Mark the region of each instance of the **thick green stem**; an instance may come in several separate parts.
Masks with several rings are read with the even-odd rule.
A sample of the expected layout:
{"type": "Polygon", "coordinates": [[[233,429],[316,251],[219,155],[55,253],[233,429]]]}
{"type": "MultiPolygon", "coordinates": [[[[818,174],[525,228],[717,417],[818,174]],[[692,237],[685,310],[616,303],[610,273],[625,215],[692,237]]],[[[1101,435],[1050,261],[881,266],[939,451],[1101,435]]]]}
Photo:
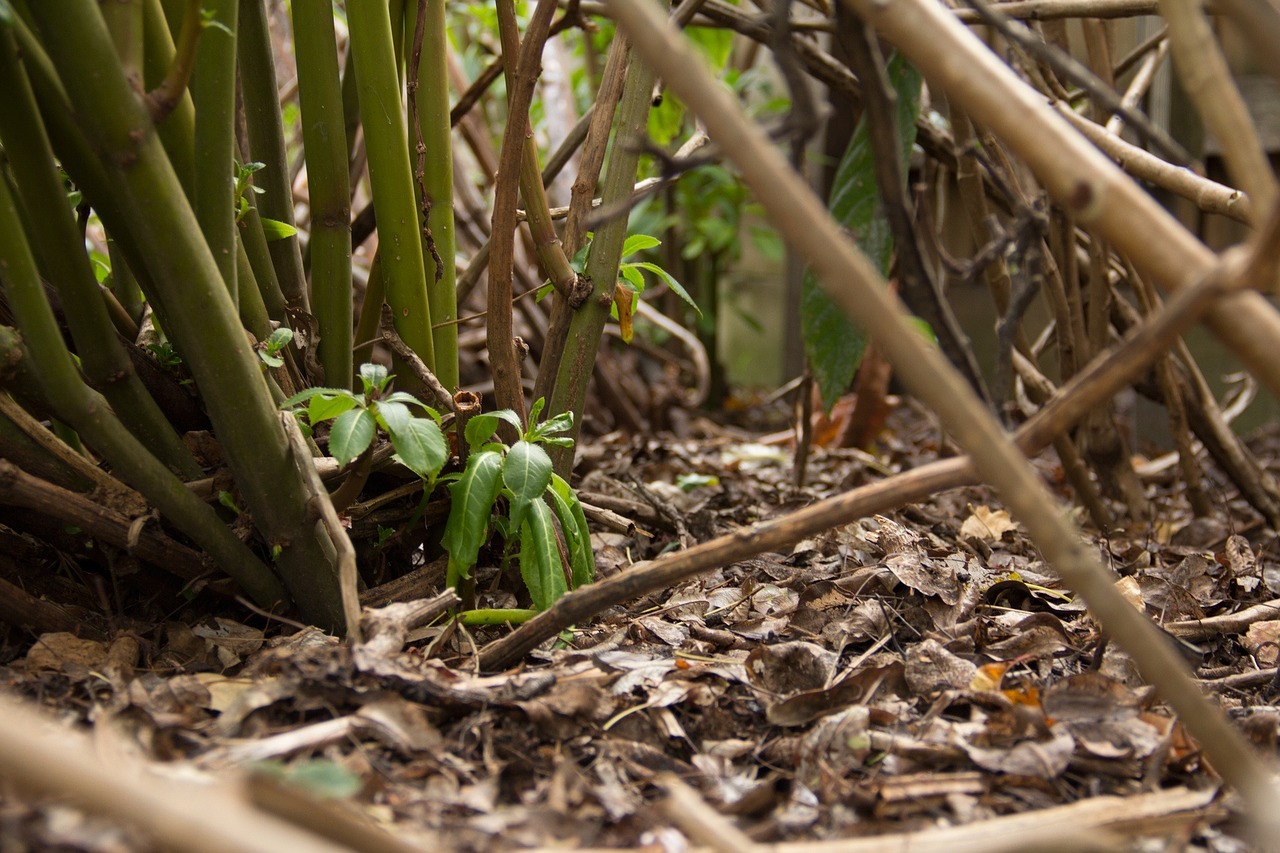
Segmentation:
{"type": "Polygon", "coordinates": [[[356,81],[374,201],[378,214],[379,252],[381,256],[387,301],[394,310],[397,333],[435,371],[436,363],[418,222],[395,59],[395,45],[385,0],[352,0],[348,5],[348,21],[352,51],[355,57],[356,81]]]}
{"type": "MultiPolygon", "coordinates": [[[[256,206],[263,217],[294,227],[293,197],[289,179],[290,173],[283,132],[282,116],[277,91],[271,40],[263,0],[240,0],[240,29],[237,43],[246,122],[252,159],[265,164],[265,168],[255,174],[255,184],[266,191],[256,196],[256,206]]],[[[291,309],[310,311],[298,236],[270,241],[268,246],[280,286],[291,309]]]]}
{"type": "MultiPolygon", "coordinates": [[[[201,476],[203,472],[140,381],[125,350],[118,339],[67,201],[31,86],[16,61],[5,56],[7,96],[0,98],[0,133],[25,212],[28,229],[48,280],[55,283],[66,305],[75,307],[65,314],[87,377],[107,398],[128,429],[165,464],[189,480],[201,476]]],[[[8,47],[14,46],[10,35],[8,47]]]]}
{"type": "Polygon", "coordinates": [[[144,53],[144,29],[143,0],[117,0],[115,2],[102,5],[102,12],[126,78],[136,92],[144,89],[142,65],[144,53]]]}
{"type": "MultiPolygon", "coordinates": [[[[192,143],[194,136],[194,106],[189,92],[184,84],[170,113],[157,123],[157,129],[170,160],[188,196],[193,195],[195,170],[192,143]]],[[[153,94],[174,64],[176,49],[160,0],[144,0],[144,84],[153,94]]]]}
{"type": "Polygon", "coordinates": [[[327,3],[295,2],[292,6],[299,92],[311,211],[311,235],[309,244],[312,304],[320,332],[318,351],[327,386],[351,388],[353,374],[350,200],[347,145],[343,124],[343,107],[332,11],[327,3]]]}
{"type": "MultiPolygon", "coordinates": [[[[23,333],[37,380],[57,415],[71,425],[111,463],[117,475],[135,487],[205,550],[263,606],[276,606],[285,592],[273,575],[213,512],[121,425],[105,399],[84,384],[64,345],[52,310],[46,299],[13,199],[6,184],[0,180],[0,280],[11,309],[23,333]]],[[[12,35],[0,32],[0,77],[12,84],[22,79],[12,35]]],[[[102,26],[95,7],[86,10],[102,26]]],[[[104,28],[99,35],[110,52],[104,28]]],[[[117,79],[126,86],[122,74],[117,79]]]]}
{"type": "Polygon", "coordinates": [[[258,209],[251,207],[238,223],[240,237],[253,272],[253,278],[270,318],[281,325],[292,327],[287,299],[281,288],[271,252],[262,227],[258,209]]]}
{"type": "MultiPolygon", "coordinates": [[[[608,319],[628,224],[625,215],[609,221],[597,230],[591,247],[586,274],[591,283],[592,292],[573,317],[569,325],[568,346],[561,362],[547,410],[548,418],[565,411],[582,413],[604,326],[608,319]]],[[[655,76],[650,66],[643,62],[633,61],[625,83],[619,107],[614,142],[609,154],[602,190],[602,207],[609,208],[631,197],[637,173],[639,149],[632,141],[644,138],[655,76]]],[[[550,448],[557,472],[566,479],[572,469],[573,448],[550,448]]],[[[571,435],[576,440],[582,417],[575,417],[571,435]]]]}
{"type": "Polygon", "coordinates": [[[447,64],[448,43],[445,14],[445,0],[419,0],[406,8],[414,27],[405,27],[412,39],[408,76],[410,131],[414,136],[410,142],[415,164],[415,195],[418,201],[424,238],[424,262],[436,360],[434,372],[446,389],[456,389],[459,383],[458,366],[456,276],[456,238],[453,210],[453,168],[447,64]]]}
{"type": "Polygon", "coordinates": [[[101,152],[115,202],[111,209],[125,220],[118,224],[135,239],[139,264],[147,267],[153,288],[163,296],[168,331],[187,361],[255,523],[273,549],[287,588],[307,619],[331,629],[341,629],[343,617],[334,563],[322,546],[314,517],[307,511],[307,494],[293,461],[258,361],[249,345],[217,268],[139,98],[134,97],[114,64],[108,39],[94,0],[70,0],[56,4],[39,4],[33,11],[47,39],[48,52],[64,78],[78,82],[68,90],[80,121],[101,152]]]}
{"type": "Polygon", "coordinates": [[[238,300],[236,276],[234,137],[236,35],[238,0],[208,0],[208,7],[216,24],[208,26],[196,52],[196,76],[192,83],[192,93],[197,106],[194,141],[196,169],[193,206],[202,232],[234,303],[238,300]]]}
{"type": "Polygon", "coordinates": [[[379,337],[382,307],[385,302],[385,281],[382,269],[382,254],[379,250],[374,256],[369,269],[368,280],[354,337],[354,361],[361,363],[372,361],[373,345],[379,337]]]}

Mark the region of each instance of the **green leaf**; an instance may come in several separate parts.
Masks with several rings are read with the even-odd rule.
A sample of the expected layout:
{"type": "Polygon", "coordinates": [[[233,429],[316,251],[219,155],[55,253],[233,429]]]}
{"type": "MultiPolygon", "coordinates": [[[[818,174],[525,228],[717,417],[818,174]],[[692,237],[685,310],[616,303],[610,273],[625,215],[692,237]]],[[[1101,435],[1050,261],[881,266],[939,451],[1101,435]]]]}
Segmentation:
{"type": "MultiPolygon", "coordinates": [[[[852,231],[857,244],[884,276],[888,274],[893,252],[891,231],[881,209],[869,130],[865,117],[858,124],[839,166],[832,187],[829,207],[832,217],[852,231]]],[[[865,351],[866,337],[819,287],[816,276],[809,270],[803,280],[801,302],[802,337],[824,407],[829,411],[837,399],[848,387],[865,351]]],[[[897,54],[888,63],[889,79],[898,95],[898,127],[904,176],[915,137],[915,123],[920,111],[921,75],[908,63],[897,54]]]]}
{"type": "Polygon", "coordinates": [[[465,431],[465,437],[470,448],[474,449],[488,440],[498,428],[499,423],[504,421],[510,424],[517,430],[523,430],[523,425],[519,417],[512,411],[508,409],[474,415],[468,422],[465,431]]]}
{"type": "Polygon", "coordinates": [[[268,338],[266,342],[268,351],[273,352],[277,352],[282,348],[286,346],[292,341],[294,334],[292,330],[286,327],[281,327],[274,330],[268,338]]]}
{"type": "Polygon", "coordinates": [[[551,443],[553,435],[571,430],[574,422],[574,415],[572,411],[567,411],[559,414],[533,427],[527,436],[529,440],[551,443]]]}
{"type": "Polygon", "coordinates": [[[531,504],[525,520],[521,527],[520,565],[522,577],[529,591],[535,608],[539,610],[546,610],[568,591],[551,512],[544,502],[538,500],[531,504]]]}
{"type": "Polygon", "coordinates": [[[355,399],[353,393],[344,388],[314,387],[304,390],[292,396],[279,405],[281,410],[292,408],[300,403],[321,395],[330,397],[343,396],[350,397],[354,403],[355,399]]]}
{"type": "Polygon", "coordinates": [[[661,245],[661,241],[649,235],[643,234],[636,234],[627,237],[624,242],[620,257],[625,258],[637,252],[646,250],[661,245]]]}
{"type": "Polygon", "coordinates": [[[646,287],[643,275],[639,271],[636,264],[621,264],[619,270],[619,274],[638,292],[643,291],[646,287]]]}
{"type": "Polygon", "coordinates": [[[355,796],[363,789],[364,783],[360,776],[340,764],[327,759],[312,759],[286,765],[278,761],[261,762],[253,766],[253,771],[276,778],[315,797],[323,799],[347,799],[355,796]]]}
{"type": "Polygon", "coordinates": [[[260,219],[265,237],[268,242],[276,241],[297,235],[297,229],[281,221],[270,219],[262,216],[260,219]]]}
{"type": "Polygon", "coordinates": [[[399,403],[404,405],[417,407],[421,409],[434,420],[438,423],[441,419],[440,414],[433,408],[426,404],[410,393],[401,391],[396,391],[382,398],[381,403],[399,403]]]}
{"type": "Polygon", "coordinates": [[[750,237],[753,245],[759,253],[767,259],[773,261],[783,261],[785,254],[785,245],[777,232],[769,228],[753,226],[750,229],[750,237]]]}
{"type": "Polygon", "coordinates": [[[528,416],[528,422],[536,424],[546,404],[546,397],[540,397],[532,403],[530,409],[528,416]]]}
{"type": "Polygon", "coordinates": [[[501,474],[503,458],[499,452],[472,453],[462,475],[450,489],[451,509],[441,541],[442,547],[449,553],[447,584],[455,587],[460,580],[466,577],[477,559],[480,548],[484,543],[493,507],[501,487],[501,474]]]}
{"type": "Polygon", "coordinates": [[[681,100],[669,91],[663,92],[662,102],[650,109],[647,120],[647,131],[652,143],[665,148],[682,130],[684,126],[685,106],[681,100]]]}
{"type": "Polygon", "coordinates": [[[425,480],[430,481],[436,477],[448,459],[448,445],[438,425],[432,420],[420,418],[411,418],[391,433],[391,438],[398,460],[425,480]]]}
{"type": "Polygon", "coordinates": [[[376,431],[376,422],[374,416],[367,409],[357,408],[344,413],[336,419],[331,431],[329,441],[329,452],[343,466],[362,453],[370,446],[376,431]]]}
{"type": "Polygon", "coordinates": [[[813,274],[807,271],[803,279],[801,299],[801,315],[802,333],[805,349],[824,409],[829,412],[838,398],[849,386],[866,350],[867,338],[819,287],[813,274]]]}
{"type": "Polygon", "coordinates": [[[360,367],[358,372],[363,384],[366,395],[373,389],[381,391],[391,378],[385,366],[373,363],[364,363],[360,367]]]}
{"type": "Polygon", "coordinates": [[[575,589],[593,582],[595,571],[594,555],[591,545],[589,528],[578,497],[566,480],[554,474],[549,492],[552,497],[570,558],[572,584],[575,589]]]}
{"type": "Polygon", "coordinates": [[[641,268],[657,276],[666,283],[669,288],[696,312],[701,317],[702,313],[699,307],[691,296],[679,282],[664,269],[655,264],[648,262],[637,262],[633,266],[641,268]]]}
{"type": "Polygon", "coordinates": [[[519,528],[530,505],[540,500],[551,481],[553,464],[545,449],[536,444],[523,440],[512,445],[504,460],[502,477],[503,483],[510,493],[511,507],[510,517],[514,528],[519,528]]]}
{"type": "Polygon", "coordinates": [[[400,402],[383,400],[376,404],[376,413],[387,432],[394,437],[395,432],[404,428],[415,419],[407,406],[400,402]]]}
{"type": "Polygon", "coordinates": [[[352,395],[348,393],[340,396],[333,397],[318,395],[312,398],[308,410],[308,420],[314,425],[337,417],[357,406],[360,402],[352,395]]]}
{"type": "Polygon", "coordinates": [[[682,491],[687,493],[704,486],[715,486],[719,484],[719,478],[714,475],[707,475],[693,472],[680,475],[676,479],[676,485],[682,491]]]}
{"type": "Polygon", "coordinates": [[[278,368],[284,366],[284,360],[280,357],[268,351],[259,351],[258,354],[261,361],[269,367],[274,368],[278,368]]]}
{"type": "Polygon", "coordinates": [[[724,69],[731,54],[734,41],[734,34],[732,30],[715,27],[687,27],[686,34],[695,47],[706,57],[709,65],[714,69],[724,69]]]}

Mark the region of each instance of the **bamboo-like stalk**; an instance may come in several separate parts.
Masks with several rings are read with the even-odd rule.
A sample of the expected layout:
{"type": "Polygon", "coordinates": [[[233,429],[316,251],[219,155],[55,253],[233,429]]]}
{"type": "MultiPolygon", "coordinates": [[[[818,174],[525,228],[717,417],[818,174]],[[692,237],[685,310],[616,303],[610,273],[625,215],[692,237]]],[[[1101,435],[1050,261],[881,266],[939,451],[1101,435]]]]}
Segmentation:
{"type": "MultiPolygon", "coordinates": [[[[570,321],[567,345],[547,408],[549,417],[561,412],[582,413],[604,326],[608,319],[628,224],[625,215],[608,221],[595,232],[586,272],[591,284],[591,293],[570,321]]],[[[624,86],[619,106],[613,145],[609,154],[601,190],[602,206],[609,207],[626,201],[632,196],[640,150],[632,143],[645,135],[656,74],[651,64],[633,59],[624,86]]],[[[572,467],[574,449],[557,447],[550,450],[558,473],[565,478],[572,467]]],[[[571,435],[576,441],[582,420],[575,419],[571,435]]]]}
{"type": "MultiPolygon", "coordinates": [[[[194,106],[189,92],[184,86],[178,93],[178,97],[169,114],[157,123],[157,129],[178,177],[189,197],[194,190],[194,154],[191,144],[194,134],[194,106]]],[[[154,92],[168,74],[175,59],[176,49],[160,0],[144,0],[144,51],[143,62],[144,84],[148,90],[154,92]]]]}
{"type": "Polygon", "coordinates": [[[311,234],[309,244],[312,305],[319,330],[318,354],[325,373],[324,385],[350,388],[353,380],[350,198],[347,143],[343,124],[343,107],[332,9],[326,3],[300,2],[291,5],[303,136],[311,210],[311,234]]]}
{"type": "MultiPolygon", "coordinates": [[[[31,356],[31,367],[45,396],[61,419],[71,425],[108,459],[120,478],[136,488],[197,543],[262,606],[273,607],[283,599],[284,591],[276,578],[218,518],[214,511],[186,488],[181,481],[124,428],[104,399],[84,384],[66,350],[52,310],[44,294],[31,251],[24,238],[18,211],[6,184],[0,180],[0,281],[31,356]]],[[[10,97],[28,87],[20,67],[12,34],[0,30],[0,73],[10,97]]],[[[104,28],[99,35],[104,43],[107,37],[104,28]]],[[[96,16],[96,7],[87,11],[96,16]]]]}
{"type": "Polygon", "coordinates": [[[459,382],[456,277],[456,236],[453,208],[453,167],[447,59],[449,51],[445,0],[418,0],[405,8],[412,26],[406,26],[406,35],[415,43],[410,52],[409,69],[410,147],[415,153],[415,191],[421,213],[425,239],[423,249],[430,313],[433,323],[433,344],[436,358],[435,375],[447,389],[457,389],[459,382]]]}
{"type": "Polygon", "coordinates": [[[1198,0],[1159,0],[1160,12],[1168,23],[1170,40],[1175,66],[1188,94],[1204,121],[1206,127],[1220,143],[1226,167],[1234,183],[1248,193],[1260,210],[1269,210],[1277,196],[1277,183],[1267,156],[1244,101],[1233,80],[1225,59],[1198,0]]]}
{"type": "MultiPolygon", "coordinates": [[[[347,7],[351,48],[355,57],[356,83],[374,201],[378,214],[379,250],[382,260],[386,299],[395,312],[396,328],[402,339],[434,370],[435,356],[425,274],[406,133],[396,69],[391,23],[385,0],[352,0],[347,7]]],[[[375,319],[378,306],[373,306],[375,319]]]]}
{"type": "MultiPolygon", "coordinates": [[[[823,286],[842,309],[876,332],[878,341],[909,388],[934,408],[958,443],[967,450],[977,471],[996,487],[1067,584],[1080,593],[1107,631],[1132,655],[1142,672],[1171,704],[1214,759],[1216,768],[1235,784],[1249,802],[1253,817],[1273,834],[1280,819],[1280,799],[1268,771],[1249,744],[1200,693],[1180,656],[1144,615],[1131,606],[1113,585],[1113,575],[1092,555],[1014,443],[939,352],[925,345],[911,326],[905,311],[868,262],[844,236],[800,177],[792,172],[761,130],[747,120],[738,104],[712,79],[695,54],[648,4],[608,0],[608,7],[630,33],[637,51],[649,61],[660,65],[667,84],[701,117],[787,239],[814,264],[823,286]]],[[[888,5],[868,0],[849,4],[866,21],[877,24],[887,8],[927,5],[902,0],[888,5]]],[[[967,66],[957,65],[955,70],[969,73],[967,66]]],[[[946,62],[955,63],[954,55],[946,53],[946,62]]]]}
{"type": "Polygon", "coordinates": [[[208,26],[197,47],[192,95],[197,105],[194,134],[196,174],[193,207],[202,233],[234,303],[238,303],[234,197],[234,129],[236,62],[236,37],[238,0],[209,0],[208,9],[216,25],[208,26]]]}
{"type": "Polygon", "coordinates": [[[253,274],[253,281],[257,287],[271,319],[284,326],[292,326],[288,300],[281,286],[270,248],[262,227],[260,214],[256,207],[251,207],[238,223],[239,236],[248,257],[253,274]]]}
{"type": "MultiPolygon", "coordinates": [[[[256,197],[256,206],[263,217],[295,227],[292,190],[289,180],[290,172],[285,146],[281,111],[277,90],[272,46],[266,15],[266,4],[259,0],[240,0],[240,16],[237,43],[245,117],[252,159],[264,163],[266,167],[255,174],[254,183],[266,191],[256,197]]],[[[268,243],[280,287],[290,308],[310,312],[299,241],[297,234],[268,243]]]]}
{"type": "Polygon", "coordinates": [[[103,8],[104,20],[110,33],[123,71],[131,86],[140,92],[144,87],[142,64],[144,53],[144,19],[143,0],[120,0],[103,8]]]}
{"type": "Polygon", "coordinates": [[[341,629],[343,618],[332,557],[324,549],[306,505],[306,493],[291,460],[289,450],[257,358],[250,348],[220,276],[142,105],[116,67],[101,17],[93,0],[69,0],[54,7],[44,3],[33,8],[51,58],[64,80],[76,81],[67,91],[83,127],[95,139],[110,180],[114,206],[101,209],[122,221],[104,220],[109,230],[127,232],[135,244],[130,260],[135,269],[146,268],[153,289],[164,296],[166,329],[190,368],[254,521],[273,552],[287,588],[306,618],[326,628],[341,629]]]}
{"type": "Polygon", "coordinates": [[[140,381],[129,358],[118,339],[74,221],[30,84],[15,77],[6,84],[7,95],[0,99],[0,133],[26,215],[30,236],[48,280],[55,283],[67,306],[76,306],[65,314],[87,378],[108,398],[113,409],[130,431],[165,464],[188,480],[204,473],[140,381]]]}

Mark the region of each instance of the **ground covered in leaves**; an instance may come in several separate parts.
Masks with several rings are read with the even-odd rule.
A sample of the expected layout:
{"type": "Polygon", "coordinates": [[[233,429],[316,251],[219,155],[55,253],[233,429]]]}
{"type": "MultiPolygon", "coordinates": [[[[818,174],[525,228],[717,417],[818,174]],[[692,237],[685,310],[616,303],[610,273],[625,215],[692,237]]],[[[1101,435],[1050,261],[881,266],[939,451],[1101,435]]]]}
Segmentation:
{"type": "MultiPolygon", "coordinates": [[[[0,675],[5,689],[35,700],[70,727],[91,730],[99,751],[157,764],[188,779],[241,779],[246,771],[285,798],[327,807],[295,809],[312,829],[331,837],[376,837],[358,834],[377,827],[419,849],[504,850],[512,847],[738,848],[744,840],[801,845],[914,832],[911,849],[1048,848],[1244,850],[1230,796],[1166,707],[1143,686],[1124,651],[1104,642],[1081,602],[1059,583],[996,497],[983,487],[942,493],[617,606],[499,674],[477,673],[474,651],[506,628],[460,630],[436,625],[413,631],[404,641],[348,646],[317,631],[266,623],[243,611],[152,623],[122,620],[108,643],[68,635],[8,633],[0,675]],[[363,828],[343,836],[318,814],[363,828]]],[[[1275,751],[1277,715],[1272,707],[1280,607],[1280,563],[1274,534],[1218,482],[1218,516],[1194,520],[1172,482],[1148,478],[1155,522],[1090,535],[1135,606],[1144,607],[1178,642],[1206,688],[1267,753],[1275,751]]],[[[604,440],[586,448],[583,493],[603,504],[637,507],[633,534],[600,528],[594,537],[601,575],[627,571],[631,565],[912,467],[945,452],[930,421],[903,410],[875,452],[819,451],[810,459],[807,484],[794,485],[791,448],[702,423],[691,437],[604,440]]],[[[64,805],[5,795],[0,810],[4,849],[146,850],[151,842],[129,825],[93,818],[64,805]]],[[[1036,461],[1046,480],[1068,496],[1051,458],[1036,461]]],[[[1276,436],[1254,441],[1261,459],[1276,459],[1276,436]]]]}

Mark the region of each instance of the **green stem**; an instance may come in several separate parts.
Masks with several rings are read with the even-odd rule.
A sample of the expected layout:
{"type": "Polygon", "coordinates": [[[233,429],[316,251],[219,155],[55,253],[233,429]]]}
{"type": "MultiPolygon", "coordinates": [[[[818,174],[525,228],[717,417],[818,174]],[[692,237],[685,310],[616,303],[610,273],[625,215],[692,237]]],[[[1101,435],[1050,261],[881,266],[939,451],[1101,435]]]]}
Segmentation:
{"type": "Polygon", "coordinates": [[[245,329],[249,331],[257,341],[265,340],[272,332],[271,321],[261,294],[254,282],[254,271],[242,240],[236,239],[236,259],[237,269],[236,280],[239,286],[238,314],[245,329]]]}
{"type": "Polygon", "coordinates": [[[200,0],[187,0],[183,13],[181,28],[178,35],[175,53],[168,70],[160,84],[147,95],[148,106],[154,121],[160,123],[171,113],[183,96],[196,64],[197,45],[203,28],[200,0]]]}
{"type": "Polygon", "coordinates": [[[511,609],[483,609],[463,611],[456,616],[462,624],[469,626],[500,626],[510,624],[523,624],[538,615],[539,611],[528,609],[511,609]]]}
{"type": "MultiPolygon", "coordinates": [[[[255,174],[255,183],[266,191],[256,196],[256,206],[262,216],[295,227],[292,190],[289,180],[290,173],[284,138],[282,117],[277,90],[271,39],[266,16],[266,4],[260,0],[240,0],[240,27],[238,49],[245,115],[252,160],[265,163],[265,168],[255,174]]],[[[297,234],[269,242],[268,247],[281,289],[290,308],[309,312],[309,300],[297,234]]]]}
{"type": "MultiPolygon", "coordinates": [[[[547,410],[547,418],[566,411],[576,413],[571,433],[576,442],[587,392],[604,326],[608,319],[628,224],[627,217],[621,216],[607,222],[595,232],[586,272],[592,288],[590,295],[570,321],[566,352],[561,362],[547,410]]],[[[602,206],[607,208],[632,197],[640,150],[631,141],[644,138],[655,76],[650,66],[642,62],[633,62],[625,83],[619,109],[613,146],[609,154],[602,190],[602,206]]],[[[567,479],[573,463],[573,450],[570,446],[549,448],[557,473],[567,479]]]]}
{"type": "Polygon", "coordinates": [[[144,53],[144,20],[142,0],[118,0],[101,6],[104,19],[111,36],[123,71],[132,88],[136,91],[142,91],[144,87],[142,66],[144,53]]]}
{"type": "Polygon", "coordinates": [[[436,366],[430,310],[427,297],[422,247],[417,228],[418,220],[395,62],[395,49],[386,0],[351,0],[348,5],[348,23],[352,50],[355,57],[356,81],[368,158],[373,197],[378,213],[378,229],[387,302],[393,307],[397,333],[434,371],[436,366]]]}
{"type": "Polygon", "coordinates": [[[381,315],[382,307],[385,302],[385,287],[382,266],[382,253],[380,249],[374,256],[369,269],[368,280],[354,337],[354,361],[360,363],[372,361],[374,343],[376,338],[380,338],[381,315]]]}
{"type": "Polygon", "coordinates": [[[197,106],[194,141],[196,169],[193,205],[200,227],[233,302],[238,300],[236,276],[234,137],[236,37],[238,0],[207,0],[216,25],[210,25],[196,51],[196,75],[192,85],[192,94],[197,106]]]}
{"type": "Polygon", "coordinates": [[[282,325],[292,327],[286,297],[281,288],[271,252],[262,227],[258,209],[251,207],[238,223],[240,238],[253,272],[253,281],[257,287],[268,314],[272,320],[282,325]]]}
{"type": "Polygon", "coordinates": [[[292,7],[299,93],[311,211],[311,235],[309,244],[312,303],[320,334],[318,351],[327,386],[350,388],[353,376],[350,199],[347,144],[343,124],[343,107],[332,12],[327,3],[295,2],[292,7]]]}
{"type": "MultiPolygon", "coordinates": [[[[193,146],[195,114],[192,98],[185,84],[178,90],[175,103],[167,117],[157,120],[157,129],[170,159],[189,198],[194,194],[195,167],[193,146]]],[[[144,85],[155,91],[175,64],[176,48],[160,0],[144,0],[144,85]]]]}
{"type": "Polygon", "coordinates": [[[307,619],[337,631],[344,623],[336,574],[331,555],[326,554],[307,505],[308,493],[296,467],[261,370],[192,213],[141,104],[114,65],[110,44],[94,0],[67,0],[56,4],[39,4],[32,10],[46,36],[48,52],[64,78],[78,81],[68,92],[87,134],[94,138],[109,175],[114,204],[111,210],[125,218],[119,224],[136,242],[135,272],[145,265],[152,286],[163,298],[167,332],[183,354],[198,386],[229,464],[257,526],[277,556],[277,564],[287,588],[307,619]]]}
{"type": "Polygon", "coordinates": [[[406,33],[413,33],[414,47],[410,54],[408,74],[410,125],[417,137],[411,145],[415,152],[415,177],[419,183],[415,186],[424,234],[424,263],[427,273],[428,300],[433,324],[433,343],[436,359],[434,372],[445,389],[455,390],[459,385],[456,283],[456,237],[453,209],[453,168],[447,63],[448,43],[444,0],[417,0],[416,9],[410,6],[410,15],[416,27],[406,27],[406,33]]]}
{"type": "MultiPolygon", "coordinates": [[[[65,314],[87,377],[107,398],[128,429],[164,463],[190,480],[204,473],[140,381],[117,335],[83,246],[83,241],[72,215],[31,86],[16,60],[4,57],[8,68],[6,97],[0,99],[0,133],[22,203],[33,244],[39,254],[48,280],[55,282],[65,304],[76,307],[65,314]]],[[[17,49],[10,35],[6,47],[17,49]]]]}
{"type": "MultiPolygon", "coordinates": [[[[22,330],[37,380],[56,412],[99,450],[123,479],[133,485],[197,543],[260,604],[270,608],[281,601],[285,592],[273,575],[231,531],[219,521],[213,510],[194,495],[118,422],[106,400],[83,383],[65,347],[52,310],[46,299],[13,199],[5,182],[0,181],[0,280],[13,313],[22,330]]],[[[5,31],[0,34],[0,77],[13,83],[23,79],[12,36],[5,31]]],[[[92,6],[75,14],[97,17],[101,42],[112,51],[96,9],[92,6]]],[[[60,20],[45,20],[46,33],[59,25],[60,20]]],[[[116,74],[120,85],[127,88],[122,75],[116,74]]],[[[110,61],[105,52],[98,58],[110,61]]]]}

